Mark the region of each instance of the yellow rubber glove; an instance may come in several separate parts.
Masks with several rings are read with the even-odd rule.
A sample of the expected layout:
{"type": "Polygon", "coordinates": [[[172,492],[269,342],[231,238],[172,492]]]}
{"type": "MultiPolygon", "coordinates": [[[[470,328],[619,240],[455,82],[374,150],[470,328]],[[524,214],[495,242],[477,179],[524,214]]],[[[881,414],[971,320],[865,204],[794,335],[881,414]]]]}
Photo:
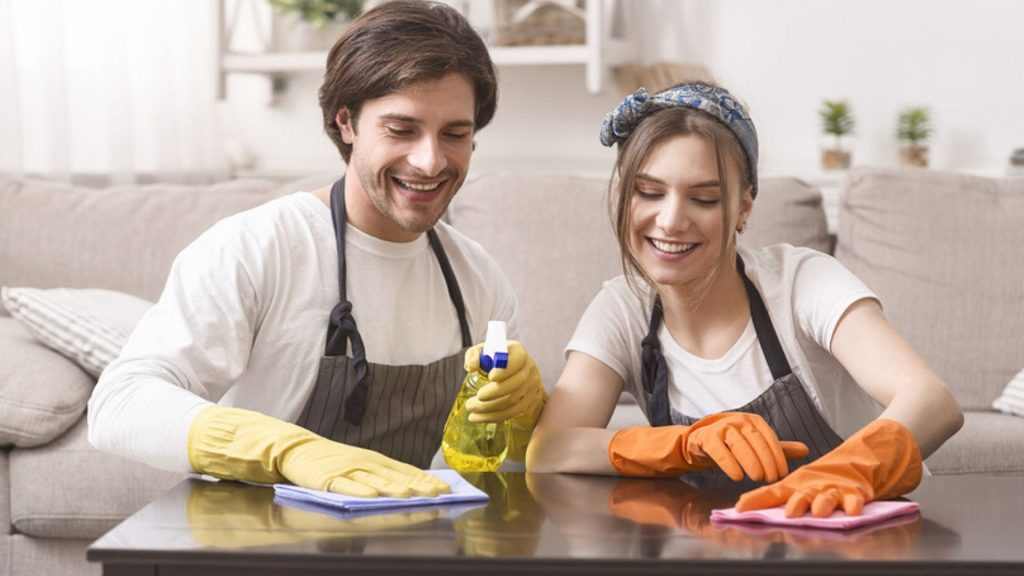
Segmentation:
{"type": "Polygon", "coordinates": [[[860,515],[866,502],[895,497],[910,492],[919,484],[922,474],[922,461],[919,449],[908,429],[893,420],[879,419],[873,421],[821,458],[802,467],[778,483],[753,490],[742,495],[735,508],[741,512],[785,505],[786,517],[802,516],[810,507],[812,515],[819,517],[827,516],[840,506],[847,515],[860,515]]]}
{"type": "MultiPolygon", "coordinates": [[[[490,382],[481,388],[474,397],[465,402],[470,422],[490,423],[510,420],[512,434],[508,459],[523,462],[527,445],[548,398],[535,362],[523,346],[518,341],[508,341],[508,365],[504,368],[493,368],[487,375],[490,382]]],[[[484,344],[477,344],[466,351],[464,366],[467,372],[480,370],[479,358],[484,344]]]]}
{"type": "Polygon", "coordinates": [[[297,425],[251,411],[214,405],[202,410],[190,427],[188,441],[188,459],[194,471],[224,479],[264,483],[290,482],[298,486],[362,497],[387,496],[391,497],[432,496],[451,491],[445,482],[413,466],[394,460],[376,452],[331,441],[297,425]]]}
{"type": "Polygon", "coordinates": [[[809,453],[804,443],[780,441],[769,425],[757,414],[737,412],[724,412],[705,417],[690,426],[639,427],[621,430],[613,436],[608,449],[609,460],[618,471],[627,476],[678,476],[686,472],[719,468],[734,481],[742,481],[745,474],[753,480],[774,482],[788,473],[787,459],[801,459],[809,453]]]}

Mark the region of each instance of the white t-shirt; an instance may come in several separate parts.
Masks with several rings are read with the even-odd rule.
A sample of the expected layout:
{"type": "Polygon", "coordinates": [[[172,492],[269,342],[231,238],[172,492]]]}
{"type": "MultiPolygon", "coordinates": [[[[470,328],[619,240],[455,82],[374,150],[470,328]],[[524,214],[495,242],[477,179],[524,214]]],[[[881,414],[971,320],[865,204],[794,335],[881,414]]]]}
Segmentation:
{"type": "MultiPolygon", "coordinates": [[[[339,301],[337,252],[331,210],[314,195],[301,191],[220,221],[186,248],[176,259],[160,301],[143,317],[119,356],[102,374],[88,405],[89,437],[95,447],[166,470],[190,472],[187,456],[187,433],[196,414],[212,402],[253,410],[288,421],[296,421],[316,381],[319,362],[324,352],[329,314],[339,301]]],[[[442,272],[425,234],[410,243],[392,243],[368,235],[349,225],[346,229],[347,292],[369,362],[396,365],[430,363],[462,350],[460,326],[442,272]]],[[[507,279],[481,247],[442,222],[435,227],[461,288],[473,342],[483,342],[488,320],[505,320],[511,339],[517,334],[515,296],[507,279]]]]}
{"type": "MultiPolygon", "coordinates": [[[[845,437],[877,415],[878,407],[828,351],[837,321],[852,304],[864,298],[877,298],[871,290],[831,256],[809,249],[782,244],[755,250],[739,249],[747,274],[762,297],[789,362],[811,398],[835,431],[845,437]]],[[[685,415],[697,418],[746,405],[774,382],[751,320],[738,340],[720,359],[703,359],[688,352],[676,343],[663,322],[659,330],[659,342],[670,374],[669,399],[672,407],[685,415]]],[[[584,314],[566,350],[583,352],[606,364],[622,378],[626,390],[637,399],[642,399],[641,343],[649,327],[653,295],[641,281],[642,298],[630,290],[623,276],[607,281],[584,314]]]]}

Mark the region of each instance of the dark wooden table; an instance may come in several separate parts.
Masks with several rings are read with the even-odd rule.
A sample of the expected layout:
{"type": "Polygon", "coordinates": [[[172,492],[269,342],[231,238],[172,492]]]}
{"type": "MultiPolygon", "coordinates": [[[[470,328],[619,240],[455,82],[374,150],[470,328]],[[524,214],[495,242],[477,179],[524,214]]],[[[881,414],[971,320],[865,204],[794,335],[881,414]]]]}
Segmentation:
{"type": "Polygon", "coordinates": [[[466,475],[491,496],[488,505],[466,510],[426,510],[366,516],[342,517],[276,504],[271,488],[223,482],[185,481],[98,540],[88,549],[88,560],[101,563],[106,576],[134,575],[405,574],[471,574],[482,576],[513,574],[872,574],[1024,574],[1024,477],[966,476],[927,477],[910,497],[921,504],[921,514],[873,528],[843,533],[749,525],[711,525],[710,509],[731,506],[738,495],[699,492],[675,480],[640,480],[584,476],[504,474],[466,475]]]}

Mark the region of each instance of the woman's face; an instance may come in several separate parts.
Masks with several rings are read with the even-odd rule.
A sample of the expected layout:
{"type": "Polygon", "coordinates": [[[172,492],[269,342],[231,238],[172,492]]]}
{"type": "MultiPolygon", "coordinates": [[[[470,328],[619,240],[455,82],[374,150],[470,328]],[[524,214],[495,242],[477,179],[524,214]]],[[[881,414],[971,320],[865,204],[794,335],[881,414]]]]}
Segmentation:
{"type": "MultiPolygon", "coordinates": [[[[644,272],[660,287],[684,286],[704,278],[714,270],[719,260],[722,248],[725,183],[719,181],[715,150],[703,136],[689,134],[670,137],[655,146],[639,169],[635,181],[636,188],[631,198],[629,231],[630,247],[644,272]]],[[[731,231],[735,228],[738,215],[744,219],[751,206],[750,195],[745,193],[740,215],[732,214],[725,223],[731,231]]]]}

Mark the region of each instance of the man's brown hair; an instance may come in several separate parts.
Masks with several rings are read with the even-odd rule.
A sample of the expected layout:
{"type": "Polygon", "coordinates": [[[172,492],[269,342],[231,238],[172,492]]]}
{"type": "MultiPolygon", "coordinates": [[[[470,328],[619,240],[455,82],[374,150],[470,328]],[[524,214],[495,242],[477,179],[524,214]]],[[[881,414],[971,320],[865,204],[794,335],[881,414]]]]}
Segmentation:
{"type": "Polygon", "coordinates": [[[325,76],[319,94],[325,130],[347,164],[353,147],[343,142],[336,118],[339,109],[348,108],[354,124],[365,100],[383,97],[418,81],[440,79],[451,73],[461,74],[473,85],[475,94],[474,129],[478,131],[489,123],[495,112],[497,100],[497,83],[495,71],[487,47],[465,18],[451,7],[441,3],[417,0],[396,0],[381,5],[367,12],[353,22],[329,51],[325,76]]]}

